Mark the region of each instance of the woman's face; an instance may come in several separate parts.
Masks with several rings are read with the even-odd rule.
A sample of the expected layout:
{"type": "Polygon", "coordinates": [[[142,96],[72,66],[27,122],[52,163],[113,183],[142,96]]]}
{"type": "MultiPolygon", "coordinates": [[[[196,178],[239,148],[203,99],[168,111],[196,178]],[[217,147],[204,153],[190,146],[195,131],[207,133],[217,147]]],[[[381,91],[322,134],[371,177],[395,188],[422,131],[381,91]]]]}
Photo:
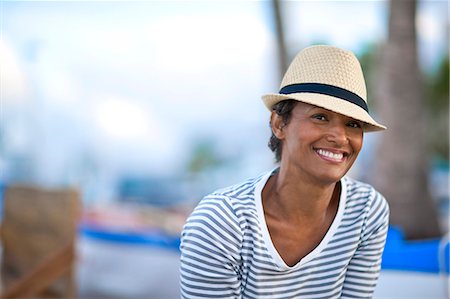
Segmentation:
{"type": "Polygon", "coordinates": [[[295,167],[292,170],[297,172],[306,179],[317,181],[324,183],[331,183],[336,182],[344,176],[353,164],[357,157],[362,147],[363,135],[362,123],[352,118],[309,104],[298,102],[292,111],[292,115],[288,124],[278,131],[282,141],[282,149],[281,166],[290,168],[295,167]]]}

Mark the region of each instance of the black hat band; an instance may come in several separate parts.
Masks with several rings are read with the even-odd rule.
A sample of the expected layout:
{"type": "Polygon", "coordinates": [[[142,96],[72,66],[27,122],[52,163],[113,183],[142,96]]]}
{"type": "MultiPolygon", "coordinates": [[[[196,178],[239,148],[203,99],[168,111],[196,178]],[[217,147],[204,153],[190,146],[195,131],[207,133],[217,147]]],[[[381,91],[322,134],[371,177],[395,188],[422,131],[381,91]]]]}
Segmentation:
{"type": "Polygon", "coordinates": [[[326,84],[316,83],[301,83],[295,84],[288,85],[282,88],[279,93],[282,94],[303,93],[302,92],[323,94],[336,97],[344,100],[354,104],[360,107],[368,113],[368,108],[367,104],[361,97],[354,93],[348,90],[335,86],[326,84]]]}

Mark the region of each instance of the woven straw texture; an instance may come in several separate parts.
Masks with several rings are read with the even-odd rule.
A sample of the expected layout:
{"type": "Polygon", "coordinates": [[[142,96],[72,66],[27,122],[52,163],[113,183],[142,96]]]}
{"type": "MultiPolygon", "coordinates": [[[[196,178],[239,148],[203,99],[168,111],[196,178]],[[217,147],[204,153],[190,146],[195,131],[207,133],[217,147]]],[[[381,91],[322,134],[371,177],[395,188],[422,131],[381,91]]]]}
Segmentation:
{"type": "MultiPolygon", "coordinates": [[[[309,47],[298,53],[290,65],[281,83],[280,89],[288,85],[302,83],[319,83],[331,85],[339,87],[355,93],[367,102],[367,96],[366,87],[362,70],[359,62],[353,53],[336,47],[320,45],[309,47]]],[[[279,94],[269,94],[263,96],[263,100],[269,111],[277,103],[283,100],[294,99],[321,107],[353,118],[365,122],[364,131],[375,131],[384,130],[386,127],[378,123],[362,108],[354,104],[339,98],[323,94],[302,92],[287,95],[279,94]]]]}

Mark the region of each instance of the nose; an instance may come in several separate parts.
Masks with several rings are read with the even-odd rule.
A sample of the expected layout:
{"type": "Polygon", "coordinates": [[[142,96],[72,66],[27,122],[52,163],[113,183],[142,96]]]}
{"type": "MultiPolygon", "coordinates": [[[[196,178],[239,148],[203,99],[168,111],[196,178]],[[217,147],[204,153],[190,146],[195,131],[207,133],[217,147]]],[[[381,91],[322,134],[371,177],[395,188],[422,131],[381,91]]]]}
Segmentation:
{"type": "Polygon", "coordinates": [[[349,142],[345,125],[339,124],[333,124],[333,125],[329,127],[329,129],[327,133],[327,141],[334,143],[339,146],[342,146],[348,144],[349,142]]]}

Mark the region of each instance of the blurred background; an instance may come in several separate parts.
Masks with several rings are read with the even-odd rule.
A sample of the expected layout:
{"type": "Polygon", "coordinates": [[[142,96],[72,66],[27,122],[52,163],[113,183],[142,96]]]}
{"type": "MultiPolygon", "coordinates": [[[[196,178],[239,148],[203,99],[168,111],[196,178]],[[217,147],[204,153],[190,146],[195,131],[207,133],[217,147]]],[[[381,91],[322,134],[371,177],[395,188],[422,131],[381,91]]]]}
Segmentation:
{"type": "Polygon", "coordinates": [[[179,234],[185,219],[198,201],[207,193],[269,170],[275,166],[273,155],[266,145],[269,137],[269,113],[261,102],[260,95],[277,91],[283,74],[294,55],[303,48],[315,44],[329,44],[352,50],[362,63],[369,91],[369,105],[374,118],[389,127],[387,133],[366,133],[363,149],[349,176],[371,183],[385,195],[391,205],[391,224],[376,298],[448,298],[449,158],[449,66],[449,5],[447,1],[272,1],[0,1],[0,74],[0,198],[2,202],[2,291],[15,295],[34,291],[34,296],[96,298],[178,298],[179,234]]]}

